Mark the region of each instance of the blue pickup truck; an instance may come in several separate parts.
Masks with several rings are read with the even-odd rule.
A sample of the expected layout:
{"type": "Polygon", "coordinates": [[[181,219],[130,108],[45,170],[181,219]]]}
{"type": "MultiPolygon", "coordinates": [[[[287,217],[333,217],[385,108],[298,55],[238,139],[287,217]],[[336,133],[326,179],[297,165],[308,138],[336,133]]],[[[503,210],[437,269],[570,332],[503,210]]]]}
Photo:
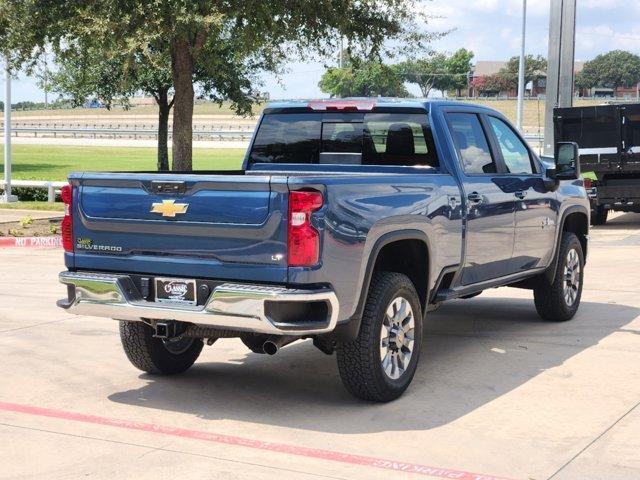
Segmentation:
{"type": "Polygon", "coordinates": [[[503,115],[488,108],[455,102],[367,99],[272,103],[263,112],[240,171],[89,173],[72,174],[62,193],[67,207],[62,229],[66,270],[60,274],[60,281],[67,286],[67,297],[57,304],[71,313],[117,319],[126,356],[138,369],[155,374],[182,373],[195,362],[204,345],[235,336],[255,353],[275,354],[281,346],[307,338],[324,353],[337,355],[339,373],[346,388],[357,397],[377,401],[395,400],[409,386],[419,361],[424,314],[445,300],[473,297],[489,287],[510,286],[533,290],[535,308],[543,319],[560,322],[574,317],[580,303],[589,229],[589,202],[580,176],[577,144],[558,143],[553,166],[541,161],[503,115]]]}

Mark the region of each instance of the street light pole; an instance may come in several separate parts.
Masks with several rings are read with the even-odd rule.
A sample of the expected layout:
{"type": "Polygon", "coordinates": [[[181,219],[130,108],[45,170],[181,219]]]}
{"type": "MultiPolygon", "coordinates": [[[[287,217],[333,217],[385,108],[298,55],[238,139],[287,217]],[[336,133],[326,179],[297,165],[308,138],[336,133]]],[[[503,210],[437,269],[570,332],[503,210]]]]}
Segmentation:
{"type": "Polygon", "coordinates": [[[525,49],[526,27],[526,0],[523,0],[522,25],[521,52],[520,50],[519,69],[518,89],[517,108],[517,128],[522,131],[523,125],[523,106],[525,86],[525,49]]]}
{"type": "Polygon", "coordinates": [[[0,201],[8,203],[16,200],[11,194],[11,75],[8,60],[5,67],[5,93],[4,116],[4,196],[0,201]]]}

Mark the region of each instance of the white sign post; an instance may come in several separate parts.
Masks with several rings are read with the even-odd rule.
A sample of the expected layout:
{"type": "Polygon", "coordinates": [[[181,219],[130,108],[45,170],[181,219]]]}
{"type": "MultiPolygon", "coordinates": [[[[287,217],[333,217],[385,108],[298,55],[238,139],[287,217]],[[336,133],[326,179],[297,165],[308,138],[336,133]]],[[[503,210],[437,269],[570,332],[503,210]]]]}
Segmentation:
{"type": "Polygon", "coordinates": [[[5,92],[4,115],[4,181],[3,185],[4,191],[4,195],[0,197],[0,201],[4,203],[13,202],[17,201],[17,198],[11,194],[11,167],[12,169],[11,158],[11,77],[8,62],[5,69],[5,92]]]}

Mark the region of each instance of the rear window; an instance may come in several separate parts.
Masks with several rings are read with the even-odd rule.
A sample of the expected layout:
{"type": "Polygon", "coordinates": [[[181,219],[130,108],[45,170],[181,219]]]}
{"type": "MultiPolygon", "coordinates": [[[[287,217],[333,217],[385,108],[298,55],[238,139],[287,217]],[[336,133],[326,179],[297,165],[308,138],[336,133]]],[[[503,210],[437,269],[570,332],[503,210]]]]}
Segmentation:
{"type": "Polygon", "coordinates": [[[302,114],[269,114],[264,117],[259,127],[249,158],[249,164],[264,163],[311,163],[413,166],[421,165],[437,167],[438,161],[431,131],[426,114],[389,114],[381,113],[328,114],[300,113],[302,114]]]}

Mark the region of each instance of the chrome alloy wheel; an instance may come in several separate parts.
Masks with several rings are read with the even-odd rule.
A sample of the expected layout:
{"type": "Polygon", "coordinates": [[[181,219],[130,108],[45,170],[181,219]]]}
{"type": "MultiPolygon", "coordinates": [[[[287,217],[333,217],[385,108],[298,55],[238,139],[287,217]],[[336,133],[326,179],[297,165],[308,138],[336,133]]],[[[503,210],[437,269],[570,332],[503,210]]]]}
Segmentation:
{"type": "Polygon", "coordinates": [[[578,295],[580,284],[580,263],[579,256],[576,250],[572,248],[568,252],[565,260],[564,271],[564,278],[563,291],[565,303],[570,307],[575,303],[578,295]]]}
{"type": "Polygon", "coordinates": [[[408,367],[411,359],[414,347],[414,343],[415,321],[413,311],[408,300],[402,297],[397,297],[390,302],[385,314],[381,329],[380,339],[380,357],[383,370],[390,379],[396,380],[403,374],[408,367]]]}

